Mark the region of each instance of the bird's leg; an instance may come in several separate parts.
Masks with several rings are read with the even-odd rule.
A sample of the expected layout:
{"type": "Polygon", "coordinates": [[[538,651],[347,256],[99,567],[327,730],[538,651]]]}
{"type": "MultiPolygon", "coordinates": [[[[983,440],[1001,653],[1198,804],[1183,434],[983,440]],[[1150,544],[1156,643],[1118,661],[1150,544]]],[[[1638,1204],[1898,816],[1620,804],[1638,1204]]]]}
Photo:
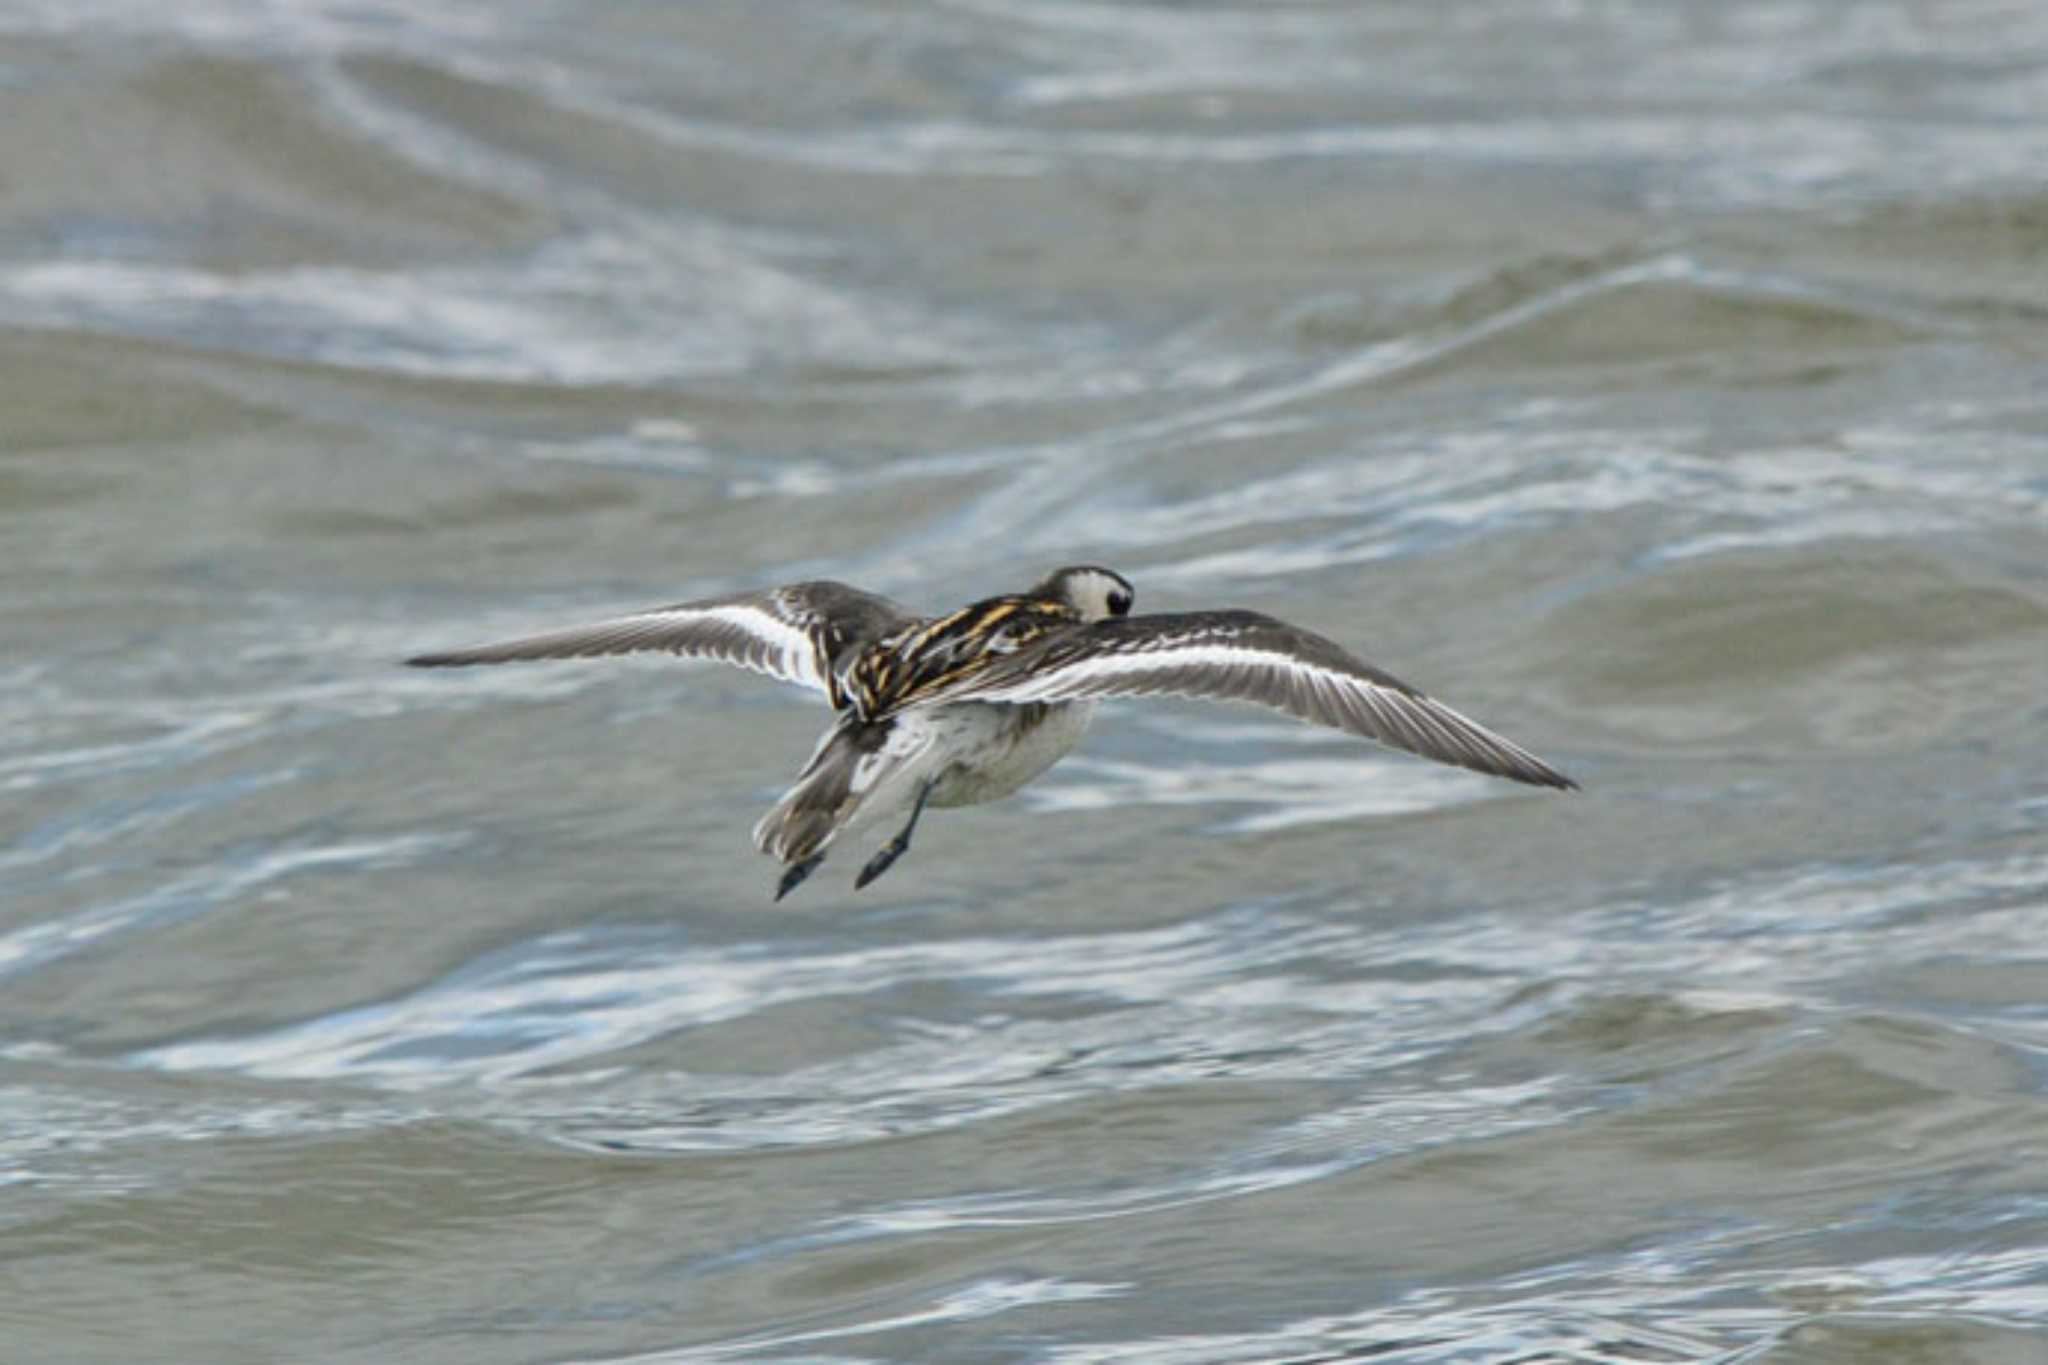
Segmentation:
{"type": "Polygon", "coordinates": [[[925,783],[920,790],[909,819],[901,830],[876,853],[863,868],[856,878],[856,889],[863,888],[881,876],[909,847],[912,835],[927,801],[937,783],[935,778],[925,783]]]}
{"type": "Polygon", "coordinates": [[[819,853],[789,864],[781,877],[774,898],[778,902],[805,880],[824,860],[824,853],[819,853]]]}

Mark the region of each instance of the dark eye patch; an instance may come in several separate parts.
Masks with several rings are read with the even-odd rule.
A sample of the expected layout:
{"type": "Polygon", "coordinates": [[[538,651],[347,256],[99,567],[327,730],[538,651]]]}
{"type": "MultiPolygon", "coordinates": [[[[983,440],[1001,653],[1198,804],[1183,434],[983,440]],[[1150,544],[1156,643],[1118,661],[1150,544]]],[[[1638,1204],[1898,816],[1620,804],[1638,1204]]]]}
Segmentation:
{"type": "Polygon", "coordinates": [[[1133,602],[1132,595],[1127,592],[1111,592],[1108,601],[1108,607],[1111,614],[1115,616],[1124,616],[1130,609],[1133,602]]]}

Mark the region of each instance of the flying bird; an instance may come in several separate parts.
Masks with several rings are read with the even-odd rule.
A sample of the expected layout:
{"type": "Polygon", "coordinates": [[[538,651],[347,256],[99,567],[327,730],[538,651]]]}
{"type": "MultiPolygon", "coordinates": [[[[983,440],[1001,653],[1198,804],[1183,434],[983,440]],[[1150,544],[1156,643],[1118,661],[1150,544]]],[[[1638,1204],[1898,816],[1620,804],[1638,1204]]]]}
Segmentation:
{"type": "Polygon", "coordinates": [[[793,786],[754,826],[755,846],[784,865],[774,892],[779,901],[815,870],[838,839],[863,827],[904,823],[863,865],[854,885],[868,886],[906,853],[924,808],[978,804],[1010,795],[1076,746],[1101,698],[1170,695],[1257,703],[1424,757],[1533,785],[1570,790],[1578,784],[1533,754],[1312,632],[1248,609],[1131,615],[1135,589],[1122,575],[1095,565],[1058,568],[1025,592],[989,597],[938,617],[920,617],[881,597],[833,581],[813,581],[683,603],[506,642],[418,656],[409,665],[443,667],[655,651],[724,662],[817,690],[836,713],[793,786]]]}

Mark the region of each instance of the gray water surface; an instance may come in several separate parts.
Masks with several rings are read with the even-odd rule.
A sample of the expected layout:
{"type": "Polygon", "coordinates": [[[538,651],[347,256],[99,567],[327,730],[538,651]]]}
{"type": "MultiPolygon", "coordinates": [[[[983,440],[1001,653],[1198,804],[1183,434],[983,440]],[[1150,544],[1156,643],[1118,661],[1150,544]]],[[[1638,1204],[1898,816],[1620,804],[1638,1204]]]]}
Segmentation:
{"type": "Polygon", "coordinates": [[[0,1316],[8,1360],[73,1362],[1330,1361],[1840,1365],[2048,1361],[2048,120],[2048,8],[1997,3],[1121,4],[1028,0],[760,5],[21,1],[0,14],[0,1316]],[[405,655],[743,586],[831,575],[936,611],[1080,560],[1118,566],[1150,609],[1251,606],[1323,631],[1568,768],[1583,794],[1537,793],[1228,706],[1113,704],[1080,751],[1016,799],[928,817],[909,858],[859,895],[839,857],[781,906],[746,835],[821,728],[816,700],[752,676],[646,658],[426,675],[405,655]]]}

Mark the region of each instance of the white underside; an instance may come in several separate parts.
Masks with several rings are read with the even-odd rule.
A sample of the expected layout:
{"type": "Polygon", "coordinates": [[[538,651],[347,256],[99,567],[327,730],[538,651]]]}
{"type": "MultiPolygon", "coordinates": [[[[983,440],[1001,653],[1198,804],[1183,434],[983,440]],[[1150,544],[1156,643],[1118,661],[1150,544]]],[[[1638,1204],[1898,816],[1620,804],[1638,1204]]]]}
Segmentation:
{"type": "MultiPolygon", "coordinates": [[[[881,768],[864,796],[834,837],[878,825],[892,834],[909,813],[925,783],[937,779],[928,803],[932,807],[955,807],[989,802],[1009,795],[1045,771],[1077,745],[1093,716],[1094,702],[1075,702],[1051,706],[1037,725],[1022,724],[1029,712],[1023,707],[992,703],[960,703],[908,712],[897,718],[895,739],[875,760],[881,768]]],[[[856,776],[856,790],[866,785],[856,776]]]]}
{"type": "Polygon", "coordinates": [[[1048,769],[1077,745],[1092,719],[1095,703],[1079,702],[1051,706],[1040,723],[1024,731],[1017,723],[1021,708],[1002,704],[959,703],[934,710],[934,723],[947,727],[951,739],[934,745],[934,752],[952,755],[952,764],[943,772],[929,804],[948,807],[982,803],[1008,796],[1048,769]]]}

